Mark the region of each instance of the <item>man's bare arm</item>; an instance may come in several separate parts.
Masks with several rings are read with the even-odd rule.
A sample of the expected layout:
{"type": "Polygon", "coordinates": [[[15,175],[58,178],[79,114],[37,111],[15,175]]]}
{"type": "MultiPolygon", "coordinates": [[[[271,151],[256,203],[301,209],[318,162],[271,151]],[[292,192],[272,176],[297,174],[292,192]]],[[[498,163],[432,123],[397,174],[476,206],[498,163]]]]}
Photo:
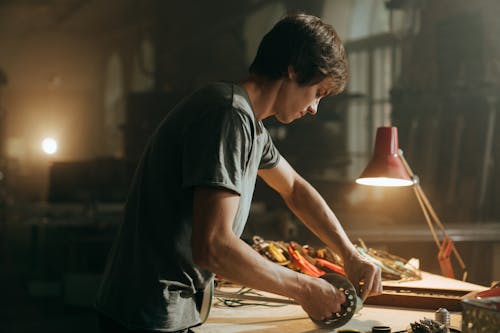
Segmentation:
{"type": "Polygon", "coordinates": [[[345,300],[344,296],[328,283],[321,279],[313,278],[273,263],[263,258],[248,245],[233,233],[232,227],[239,201],[239,195],[223,189],[211,188],[196,188],[194,196],[194,205],[192,237],[192,245],[193,259],[196,265],[211,271],[232,281],[250,287],[278,294],[295,299],[312,318],[319,319],[330,316],[331,313],[339,311],[341,303],[345,300]],[[316,301],[319,299],[326,299],[326,303],[316,301]]]}
{"type": "Polygon", "coordinates": [[[280,194],[288,206],[303,223],[329,247],[340,252],[344,259],[346,271],[352,282],[356,285],[362,280],[365,285],[362,291],[362,298],[365,299],[371,294],[376,294],[381,292],[381,280],[380,269],[362,258],[358,253],[349,239],[339,221],[333,212],[325,201],[317,191],[291,167],[285,159],[281,158],[277,166],[271,169],[260,170],[259,175],[266,183],[280,194]]]}

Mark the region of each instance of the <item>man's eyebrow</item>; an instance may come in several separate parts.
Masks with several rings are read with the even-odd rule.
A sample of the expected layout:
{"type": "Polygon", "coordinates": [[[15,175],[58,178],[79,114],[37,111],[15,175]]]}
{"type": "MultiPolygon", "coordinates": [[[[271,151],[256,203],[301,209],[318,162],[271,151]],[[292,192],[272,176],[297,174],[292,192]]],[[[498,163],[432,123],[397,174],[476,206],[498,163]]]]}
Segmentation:
{"type": "Polygon", "coordinates": [[[327,89],[328,88],[324,88],[325,92],[324,97],[331,95],[332,95],[334,91],[334,87],[333,86],[331,87],[327,89]]]}
{"type": "Polygon", "coordinates": [[[327,83],[325,81],[325,83],[322,87],[325,91],[325,96],[332,95],[337,89],[337,84],[336,86],[335,82],[331,82],[327,83]]]}

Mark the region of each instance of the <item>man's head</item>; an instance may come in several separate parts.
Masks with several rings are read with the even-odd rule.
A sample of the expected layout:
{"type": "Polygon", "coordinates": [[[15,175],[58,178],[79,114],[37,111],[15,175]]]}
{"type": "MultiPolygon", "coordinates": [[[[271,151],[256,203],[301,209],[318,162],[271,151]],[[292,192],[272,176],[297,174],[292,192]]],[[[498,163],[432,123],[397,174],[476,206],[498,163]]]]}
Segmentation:
{"type": "Polygon", "coordinates": [[[325,23],[318,17],[302,14],[287,16],[281,20],[265,35],[260,44],[255,58],[249,69],[251,73],[270,80],[278,80],[288,76],[290,67],[294,70],[298,85],[310,85],[329,77],[336,83],[331,94],[337,94],[343,91],[347,82],[348,65],[345,50],[341,41],[333,27],[325,23]]]}

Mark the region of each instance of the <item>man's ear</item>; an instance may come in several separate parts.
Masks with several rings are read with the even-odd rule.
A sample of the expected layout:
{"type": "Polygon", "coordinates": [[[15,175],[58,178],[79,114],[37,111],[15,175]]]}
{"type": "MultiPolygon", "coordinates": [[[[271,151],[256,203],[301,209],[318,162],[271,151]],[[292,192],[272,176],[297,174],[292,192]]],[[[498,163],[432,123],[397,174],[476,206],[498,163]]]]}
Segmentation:
{"type": "Polygon", "coordinates": [[[297,75],[293,67],[294,66],[289,65],[288,68],[288,79],[295,81],[297,77],[297,75]]]}

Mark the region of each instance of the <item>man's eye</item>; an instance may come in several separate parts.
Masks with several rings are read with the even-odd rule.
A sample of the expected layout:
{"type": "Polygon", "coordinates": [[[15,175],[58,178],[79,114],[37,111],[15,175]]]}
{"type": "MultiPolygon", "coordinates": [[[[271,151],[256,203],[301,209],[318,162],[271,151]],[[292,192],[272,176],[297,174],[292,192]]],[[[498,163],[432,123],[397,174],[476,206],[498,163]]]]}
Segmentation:
{"type": "Polygon", "coordinates": [[[321,89],[317,91],[316,96],[317,98],[321,98],[325,96],[326,95],[326,91],[323,89],[321,89]]]}

